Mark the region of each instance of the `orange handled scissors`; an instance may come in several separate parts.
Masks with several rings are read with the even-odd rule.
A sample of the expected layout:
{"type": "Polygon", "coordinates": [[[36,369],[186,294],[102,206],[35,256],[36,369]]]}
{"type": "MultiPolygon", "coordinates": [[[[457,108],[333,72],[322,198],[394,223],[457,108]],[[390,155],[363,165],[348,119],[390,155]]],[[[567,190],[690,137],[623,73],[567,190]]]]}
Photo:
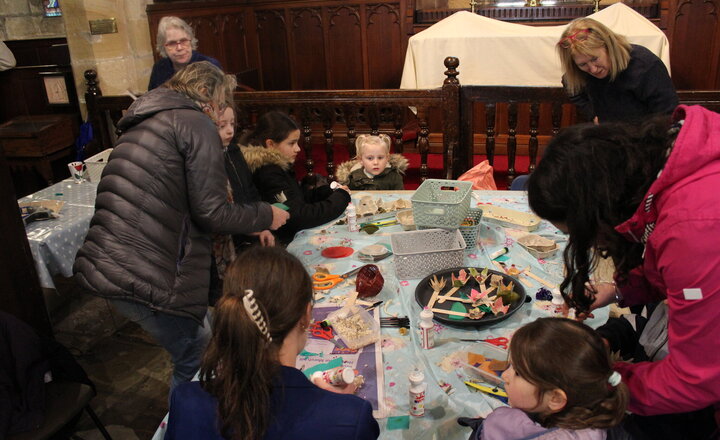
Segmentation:
{"type": "Polygon", "coordinates": [[[327,290],[332,288],[349,277],[353,275],[359,271],[363,267],[361,266],[341,275],[328,274],[324,273],[316,273],[312,275],[314,289],[319,290],[327,290]]]}

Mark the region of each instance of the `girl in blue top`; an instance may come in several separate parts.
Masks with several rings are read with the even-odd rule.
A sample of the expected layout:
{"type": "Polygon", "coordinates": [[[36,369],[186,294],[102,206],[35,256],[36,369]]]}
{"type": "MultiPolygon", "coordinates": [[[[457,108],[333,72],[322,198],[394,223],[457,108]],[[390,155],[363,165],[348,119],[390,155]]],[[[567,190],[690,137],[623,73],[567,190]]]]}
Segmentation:
{"type": "Polygon", "coordinates": [[[371,404],[356,396],[341,393],[353,393],[356,387],[336,388],[320,380],[314,385],[295,366],[296,357],[304,347],[312,317],[312,281],[299,260],[280,247],[255,247],[243,252],[229,267],[225,274],[223,297],[217,303],[214,316],[213,335],[201,364],[200,382],[183,383],[172,392],[166,440],[186,439],[269,440],[281,439],[314,440],[318,438],[372,440],[379,436],[379,426],[373,418],[371,404]]]}

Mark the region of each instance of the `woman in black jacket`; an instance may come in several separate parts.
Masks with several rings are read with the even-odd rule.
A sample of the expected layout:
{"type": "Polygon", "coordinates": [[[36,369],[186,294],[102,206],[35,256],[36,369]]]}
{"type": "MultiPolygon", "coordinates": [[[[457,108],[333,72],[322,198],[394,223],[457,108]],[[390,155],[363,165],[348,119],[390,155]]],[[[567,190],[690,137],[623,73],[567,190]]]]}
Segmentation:
{"type": "Polygon", "coordinates": [[[269,203],[281,202],[289,207],[290,218],[284,226],[277,230],[277,237],[285,245],[291,242],[297,232],[301,230],[318,226],[333,220],[342,214],[351,200],[348,188],[343,185],[333,191],[328,185],[320,186],[310,191],[303,191],[297,181],[294,172],[294,163],[300,148],[298,144],[300,133],[298,125],[288,115],[281,112],[274,111],[263,114],[258,120],[255,130],[246,136],[240,141],[242,152],[253,174],[253,180],[263,200],[269,203]]]}

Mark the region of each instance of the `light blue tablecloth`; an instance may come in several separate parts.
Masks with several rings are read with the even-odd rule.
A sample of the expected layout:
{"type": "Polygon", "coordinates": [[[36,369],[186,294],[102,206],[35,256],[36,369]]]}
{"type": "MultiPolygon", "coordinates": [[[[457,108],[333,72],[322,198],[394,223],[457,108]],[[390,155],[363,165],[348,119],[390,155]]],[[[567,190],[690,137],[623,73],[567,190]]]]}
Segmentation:
{"type": "MultiPolygon", "coordinates": [[[[463,381],[471,376],[462,368],[447,372],[439,365],[442,360],[453,353],[466,350],[481,352],[477,344],[457,341],[461,339],[510,336],[517,328],[542,316],[550,316],[548,312],[534,305],[536,292],[541,284],[531,280],[533,287],[525,287],[533,301],[524,305],[514,314],[500,323],[481,330],[452,328],[436,323],[436,346],[427,351],[420,347],[418,326],[420,307],[415,300],[415,290],[420,280],[396,279],[393,257],[377,262],[385,281],[383,289],[374,300],[383,300],[387,307],[380,306],[382,316],[393,315],[410,316],[411,328],[408,334],[403,336],[397,328],[382,328],[383,364],[385,399],[388,417],[407,416],[409,408],[408,374],[416,367],[424,371],[427,384],[425,417],[410,417],[409,430],[389,430],[387,418],[379,419],[382,439],[426,439],[463,440],[468,438],[470,430],[457,425],[456,418],[463,416],[469,417],[486,416],[493,408],[503,405],[499,401],[480,393],[470,391],[463,381]],[[439,385],[440,380],[450,384],[455,391],[448,395],[439,385]]],[[[400,225],[385,227],[372,235],[361,232],[348,232],[346,225],[324,226],[299,232],[287,250],[300,258],[312,274],[316,265],[323,264],[335,274],[343,273],[364,263],[353,256],[339,259],[329,259],[320,255],[323,249],[333,246],[349,246],[356,250],[371,244],[390,244],[390,234],[403,231],[400,225]]],[[[530,266],[535,274],[550,281],[560,282],[562,278],[561,250],[549,260],[537,260],[515,242],[513,236],[519,236],[501,227],[483,221],[479,235],[482,246],[466,250],[465,264],[469,266],[494,268],[487,254],[504,246],[509,246],[508,263],[523,268],[530,266]]],[[[519,191],[477,191],[473,201],[474,206],[479,202],[529,212],[526,193],[519,191]]],[[[547,222],[542,222],[536,233],[553,236],[564,246],[564,236],[547,222]]],[[[354,287],[341,283],[320,301],[330,301],[330,297],[348,294],[354,287]]],[[[363,193],[388,200],[400,198],[410,199],[412,191],[399,193],[363,193]]],[[[594,327],[606,322],[608,315],[607,308],[594,311],[595,318],[585,322],[594,327]]],[[[154,440],[163,439],[167,417],[155,433],[154,440]]]]}
{"type": "MultiPolygon", "coordinates": [[[[409,430],[388,430],[386,419],[379,420],[382,439],[466,439],[471,431],[456,424],[456,419],[461,416],[474,417],[487,415],[493,408],[502,405],[499,401],[468,389],[463,380],[472,377],[463,369],[447,372],[439,365],[444,358],[456,352],[466,350],[480,352],[474,344],[457,341],[461,339],[510,336],[517,328],[542,316],[549,316],[549,312],[534,305],[536,292],[542,285],[531,279],[532,287],[525,286],[526,291],[533,300],[504,321],[481,330],[452,328],[436,323],[435,348],[426,351],[420,347],[418,325],[421,308],[415,300],[415,290],[420,280],[396,279],[393,257],[377,262],[385,280],[383,290],[374,300],[382,300],[390,305],[382,310],[382,315],[395,314],[410,317],[412,330],[404,337],[395,328],[383,328],[383,359],[388,416],[407,416],[409,407],[408,374],[416,367],[423,369],[428,386],[426,397],[426,416],[419,418],[411,417],[409,430]],[[455,391],[449,395],[440,388],[439,381],[450,383],[455,391]]],[[[350,233],[344,224],[301,231],[287,249],[300,258],[313,274],[313,265],[326,264],[332,273],[339,274],[366,263],[352,257],[333,260],[321,256],[322,249],[332,246],[349,246],[356,250],[371,244],[390,244],[390,234],[403,231],[399,225],[384,227],[371,236],[363,232],[350,233]]],[[[523,235],[483,221],[478,236],[481,246],[466,249],[465,266],[495,268],[487,255],[504,246],[510,247],[507,264],[514,264],[520,268],[531,267],[533,273],[547,280],[559,283],[562,279],[562,251],[547,260],[536,260],[512,238],[523,235]]],[[[527,193],[522,191],[476,191],[471,205],[482,207],[483,203],[528,212],[527,193]]],[[[536,233],[555,237],[564,248],[565,238],[557,229],[544,220],[536,233]]],[[[592,326],[598,326],[607,320],[608,310],[597,310],[594,319],[585,322],[592,326]]],[[[368,194],[388,200],[399,198],[411,199],[412,191],[401,194],[368,194]]],[[[347,294],[353,287],[338,285],[329,296],[347,294]]]]}
{"type": "Polygon", "coordinates": [[[67,277],[73,276],[72,268],[76,254],[83,243],[89,227],[90,221],[93,215],[97,184],[86,181],[79,184],[74,183],[73,179],[66,179],[33,194],[17,200],[19,204],[36,201],[53,200],[65,201],[57,219],[33,222],[26,227],[26,232],[35,263],[41,286],[45,288],[55,289],[53,276],[58,274],[67,277]]]}

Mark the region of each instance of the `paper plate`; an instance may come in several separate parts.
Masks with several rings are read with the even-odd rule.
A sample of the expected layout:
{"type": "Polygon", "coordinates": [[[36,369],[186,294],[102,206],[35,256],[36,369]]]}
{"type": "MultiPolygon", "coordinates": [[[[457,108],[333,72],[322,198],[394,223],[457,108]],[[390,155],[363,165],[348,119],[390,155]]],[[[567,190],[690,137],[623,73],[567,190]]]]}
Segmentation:
{"type": "MultiPolygon", "coordinates": [[[[526,296],[525,290],[522,284],[515,278],[497,271],[488,269],[489,275],[501,275],[506,283],[511,280],[514,285],[514,291],[518,294],[518,298],[510,304],[507,314],[501,315],[493,315],[487,314],[479,319],[462,318],[460,319],[450,319],[449,315],[438,313],[434,313],[434,320],[450,326],[459,327],[483,327],[503,321],[516,312],[524,304],[526,296]]],[[[468,270],[468,267],[458,267],[439,271],[426,277],[418,284],[415,294],[416,300],[421,308],[427,305],[433,293],[433,290],[430,285],[430,281],[433,276],[437,276],[438,279],[445,278],[446,282],[444,287],[440,293],[442,295],[448,292],[451,288],[451,274],[456,274],[462,269],[468,270]]],[[[469,294],[472,289],[478,289],[478,283],[475,279],[471,279],[452,296],[460,296],[461,292],[469,294]]],[[[464,303],[447,300],[443,303],[436,302],[433,308],[438,309],[451,310],[454,303],[465,305],[464,303]]],[[[485,268],[476,267],[477,272],[482,272],[485,268]]]]}
{"type": "Polygon", "coordinates": [[[341,258],[349,256],[353,254],[354,252],[353,248],[342,246],[336,246],[334,247],[329,247],[322,250],[321,255],[327,258],[341,258]]]}
{"type": "Polygon", "coordinates": [[[371,245],[361,248],[359,252],[368,256],[381,256],[386,254],[390,252],[388,248],[380,244],[371,245]]]}

